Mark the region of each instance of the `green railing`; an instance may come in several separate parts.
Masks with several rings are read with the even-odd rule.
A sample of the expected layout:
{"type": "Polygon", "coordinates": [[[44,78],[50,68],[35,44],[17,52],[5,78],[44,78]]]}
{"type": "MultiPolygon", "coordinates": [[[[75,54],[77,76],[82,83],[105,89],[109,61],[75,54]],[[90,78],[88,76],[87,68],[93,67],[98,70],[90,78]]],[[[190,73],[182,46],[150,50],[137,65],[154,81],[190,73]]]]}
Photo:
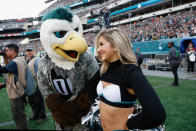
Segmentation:
{"type": "MultiPolygon", "coordinates": [[[[193,37],[185,38],[177,38],[161,40],[148,41],[140,42],[136,42],[132,43],[133,47],[133,50],[136,51],[138,47],[139,48],[140,48],[141,53],[145,55],[156,54],[168,54],[169,50],[168,46],[168,42],[174,41],[173,42],[176,44],[174,45],[176,49],[180,52],[180,47],[182,42],[183,44],[183,41],[188,40],[189,40],[193,41],[194,38],[194,42],[196,48],[196,36],[193,37]]],[[[94,54],[95,54],[95,47],[93,46],[89,48],[89,51],[94,54]]]]}
{"type": "Polygon", "coordinates": [[[141,53],[144,54],[164,54],[168,53],[169,49],[168,46],[168,42],[173,41],[175,43],[175,47],[179,50],[180,49],[180,45],[182,38],[176,38],[172,39],[158,40],[151,41],[137,42],[135,42],[133,44],[133,48],[135,52],[137,48],[140,48],[141,53]]]}

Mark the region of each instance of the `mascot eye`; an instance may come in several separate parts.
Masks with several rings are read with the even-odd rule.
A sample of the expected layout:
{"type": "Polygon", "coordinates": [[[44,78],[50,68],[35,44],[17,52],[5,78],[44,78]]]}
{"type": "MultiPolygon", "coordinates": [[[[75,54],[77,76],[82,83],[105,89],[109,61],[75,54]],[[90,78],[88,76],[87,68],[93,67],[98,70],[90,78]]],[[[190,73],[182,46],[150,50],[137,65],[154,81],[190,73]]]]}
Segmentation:
{"type": "Polygon", "coordinates": [[[77,33],[79,30],[78,26],[77,28],[74,29],[77,33]]]}
{"type": "Polygon", "coordinates": [[[60,31],[58,32],[54,32],[55,36],[59,38],[62,38],[66,35],[67,31],[60,31]]]}

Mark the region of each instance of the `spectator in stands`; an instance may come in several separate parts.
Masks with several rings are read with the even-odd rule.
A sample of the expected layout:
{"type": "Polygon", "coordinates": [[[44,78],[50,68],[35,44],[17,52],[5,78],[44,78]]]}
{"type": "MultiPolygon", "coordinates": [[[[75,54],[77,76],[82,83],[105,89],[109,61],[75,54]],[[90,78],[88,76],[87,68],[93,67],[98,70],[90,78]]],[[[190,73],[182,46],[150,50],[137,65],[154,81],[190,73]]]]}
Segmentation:
{"type": "Polygon", "coordinates": [[[102,8],[102,10],[101,8],[99,12],[100,16],[102,16],[103,18],[104,14],[104,9],[106,8],[102,8]]]}
{"type": "Polygon", "coordinates": [[[190,35],[191,36],[196,36],[196,32],[193,30],[191,30],[190,35]]]}
{"type": "Polygon", "coordinates": [[[96,96],[100,96],[100,103],[99,103],[101,126],[105,131],[119,130],[146,129],[155,128],[164,122],[166,117],[164,109],[156,93],[143,74],[137,65],[137,61],[133,51],[132,46],[127,34],[123,31],[119,29],[113,28],[111,29],[103,30],[97,35],[96,40],[96,48],[99,60],[103,63],[100,69],[91,80],[87,83],[87,90],[89,91],[89,95],[92,101],[95,101],[96,96]],[[134,104],[137,98],[142,106],[142,111],[135,114],[133,114],[135,109],[134,104]]]}
{"type": "MultiPolygon", "coordinates": [[[[29,96],[28,97],[28,101],[31,107],[33,112],[33,116],[28,119],[30,120],[37,120],[38,125],[39,124],[45,121],[47,117],[46,114],[46,112],[44,100],[42,95],[38,87],[37,86],[35,93],[33,95],[29,96]]],[[[34,55],[34,51],[33,47],[28,47],[26,50],[27,60],[28,61],[26,61],[29,66],[30,69],[32,73],[36,79],[37,81],[37,73],[38,63],[40,58],[39,57],[35,57],[34,55]]]]}
{"type": "Polygon", "coordinates": [[[182,34],[180,30],[178,30],[177,34],[177,38],[182,38],[182,34]]]}
{"type": "Polygon", "coordinates": [[[194,46],[192,42],[190,42],[188,47],[187,50],[187,65],[188,63],[187,67],[187,71],[188,75],[194,72],[194,66],[196,59],[196,54],[194,46]]]}
{"type": "Polygon", "coordinates": [[[27,123],[26,115],[25,110],[25,104],[24,102],[25,98],[25,94],[24,87],[21,85],[25,85],[25,80],[24,76],[25,70],[25,65],[22,58],[16,57],[18,56],[19,48],[16,44],[7,44],[5,48],[5,53],[7,57],[7,58],[11,60],[5,67],[1,67],[0,70],[0,75],[2,75],[2,73],[7,73],[7,78],[6,87],[8,96],[10,100],[11,111],[12,113],[13,119],[16,125],[16,129],[20,130],[28,128],[27,123]]]}
{"type": "Polygon", "coordinates": [[[183,38],[187,38],[191,36],[190,35],[187,28],[186,30],[185,28],[183,35],[182,33],[183,37],[183,38]]]}
{"type": "Polygon", "coordinates": [[[26,62],[27,57],[25,53],[23,51],[19,56],[22,57],[26,62]]]}
{"type": "Polygon", "coordinates": [[[105,7],[104,11],[104,15],[103,15],[105,23],[106,29],[109,29],[110,27],[110,13],[111,13],[107,7],[105,7]]]}
{"type": "Polygon", "coordinates": [[[93,13],[94,9],[93,11],[94,8],[92,8],[91,12],[90,10],[91,18],[92,20],[93,18],[93,13]]]}
{"type": "Polygon", "coordinates": [[[158,39],[155,33],[153,33],[152,38],[152,40],[158,40],[158,39]]]}
{"type": "Polygon", "coordinates": [[[174,81],[171,86],[178,86],[179,85],[178,80],[178,75],[177,70],[180,64],[178,59],[177,52],[176,48],[174,48],[174,42],[169,42],[168,44],[168,48],[170,48],[168,58],[169,56],[169,61],[171,68],[172,71],[174,76],[174,81]]]}
{"type": "Polygon", "coordinates": [[[102,16],[99,16],[98,19],[98,24],[100,28],[100,30],[101,30],[104,24],[104,21],[102,16]]]}
{"type": "Polygon", "coordinates": [[[195,23],[196,25],[196,19],[195,17],[196,11],[194,7],[193,10],[191,12],[186,10],[187,11],[181,11],[175,14],[175,13],[170,14],[165,16],[162,16],[158,19],[153,17],[145,19],[141,21],[142,20],[134,21],[132,24],[123,25],[114,25],[122,29],[125,29],[128,33],[130,37],[132,42],[143,41],[148,41],[152,40],[152,35],[155,34],[156,34],[157,38],[154,36],[153,35],[153,39],[158,39],[179,38],[185,37],[196,36],[196,28],[195,23]],[[188,34],[184,33],[184,30],[187,30],[188,34]],[[127,27],[127,25],[129,26],[129,28],[125,28],[127,27]],[[159,36],[159,33],[161,33],[161,36],[159,36]],[[152,18],[153,18],[153,22],[152,19],[152,18]]]}
{"type": "Polygon", "coordinates": [[[163,33],[161,36],[161,39],[166,40],[164,39],[168,39],[167,35],[165,34],[167,33],[163,33]]]}
{"type": "Polygon", "coordinates": [[[42,57],[46,55],[46,54],[45,50],[41,47],[39,51],[36,52],[35,56],[42,58],[42,57]]]}

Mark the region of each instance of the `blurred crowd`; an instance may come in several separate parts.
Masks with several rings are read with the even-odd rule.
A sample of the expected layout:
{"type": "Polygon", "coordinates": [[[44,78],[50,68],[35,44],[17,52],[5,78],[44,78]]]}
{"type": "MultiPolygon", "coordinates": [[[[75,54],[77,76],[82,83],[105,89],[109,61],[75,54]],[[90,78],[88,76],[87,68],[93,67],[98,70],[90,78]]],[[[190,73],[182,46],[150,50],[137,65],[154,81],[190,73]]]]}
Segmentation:
{"type": "MultiPolygon", "coordinates": [[[[117,25],[116,27],[123,29],[129,36],[132,42],[139,42],[157,40],[163,39],[182,38],[192,37],[196,36],[196,8],[191,8],[186,10],[180,11],[176,13],[165,14],[161,16],[157,16],[151,17],[145,19],[132,22],[121,25],[117,25]]],[[[95,37],[97,34],[97,32],[88,32],[84,34],[84,36],[87,42],[88,46],[93,46],[95,37]]],[[[56,1],[56,4],[52,4],[51,7],[47,8],[49,10],[56,7],[58,4],[58,8],[60,5],[63,6],[73,4],[73,0],[63,0],[59,1],[56,1]]],[[[18,44],[25,38],[17,38],[15,39],[4,39],[0,40],[0,43],[13,43],[18,44]]],[[[40,41],[38,41],[33,45],[36,51],[39,52],[41,47],[42,46],[40,41]]],[[[106,6],[112,3],[118,2],[120,0],[113,0],[109,1],[105,1],[102,5],[104,4],[106,6]]],[[[26,48],[26,45],[21,45],[20,43],[20,52],[24,52],[26,48]]],[[[40,23],[35,26],[28,31],[39,29],[41,23],[40,23]]],[[[23,22],[20,23],[14,23],[11,25],[17,25],[17,27],[16,28],[23,25],[25,23],[23,22]]],[[[103,8],[101,7],[96,7],[92,9],[95,10],[103,8]]],[[[78,1],[74,1],[74,3],[82,1],[80,0],[76,0],[78,1]]],[[[1,24],[0,26],[4,26],[7,24],[1,24]]],[[[82,13],[86,13],[85,11],[81,11],[82,13]]],[[[84,15],[79,13],[76,15],[84,15]]],[[[41,13],[46,12],[48,12],[46,10],[41,13]]],[[[91,10],[85,10],[88,12],[91,10]]]]}
{"type": "MultiPolygon", "coordinates": [[[[107,1],[107,0],[105,1],[99,1],[103,4],[97,4],[97,7],[96,5],[92,8],[91,6],[89,9],[87,5],[87,7],[83,7],[83,5],[80,9],[79,7],[79,10],[76,14],[81,17],[82,16],[83,16],[88,13],[90,13],[91,10],[97,10],[97,11],[101,9],[103,7],[105,7],[111,4],[111,3],[115,3],[121,0],[113,0],[107,1]]],[[[41,12],[40,13],[39,15],[45,14],[46,13],[53,9],[57,8],[58,7],[65,7],[65,6],[74,4],[80,2],[85,1],[83,0],[73,0],[75,1],[71,0],[58,0],[46,9],[41,12]]],[[[145,0],[141,0],[143,1],[145,0]]]]}
{"type": "MultiPolygon", "coordinates": [[[[182,11],[172,14],[168,14],[164,16],[151,17],[140,21],[136,21],[130,24],[120,25],[116,27],[123,29],[129,36],[132,42],[138,42],[155,40],[164,39],[180,38],[184,38],[196,36],[196,9],[191,9],[187,11],[182,11]]],[[[89,32],[84,34],[84,36],[86,39],[89,46],[90,46],[94,45],[94,40],[96,33],[94,32],[89,32]]]]}
{"type": "Polygon", "coordinates": [[[15,44],[17,44],[19,47],[19,54],[20,56],[24,56],[27,54],[25,53],[28,46],[30,45],[34,48],[35,56],[41,57],[45,55],[45,52],[41,43],[39,40],[34,42],[30,42],[29,44],[20,44],[20,42],[25,38],[19,38],[15,39],[6,39],[0,40],[0,43],[4,43],[0,46],[5,46],[10,43],[15,44]]]}
{"type": "Polygon", "coordinates": [[[166,16],[154,17],[149,18],[141,21],[135,22],[133,24],[129,24],[119,27],[121,28],[128,32],[129,35],[132,41],[133,42],[146,41],[162,39],[182,38],[190,37],[192,36],[196,36],[196,10],[192,10],[192,9],[189,11],[183,11],[173,14],[167,14],[166,16]]]}
{"type": "Polygon", "coordinates": [[[81,10],[77,13],[76,14],[81,17],[88,13],[92,12],[90,11],[94,11],[98,12],[104,7],[106,7],[113,3],[115,3],[121,0],[109,0],[111,1],[106,1],[101,4],[99,4],[95,5],[92,9],[91,7],[89,8],[85,7],[84,10],[81,10]]]}
{"type": "Polygon", "coordinates": [[[57,8],[58,7],[65,7],[65,6],[73,4],[79,2],[84,1],[82,0],[57,0],[57,1],[41,12],[38,14],[40,15],[44,14],[48,12],[53,9],[57,8]]]}
{"type": "MultiPolygon", "coordinates": [[[[132,42],[138,42],[156,40],[162,39],[183,38],[192,37],[196,36],[196,9],[190,9],[192,10],[185,11],[181,11],[177,13],[172,14],[168,14],[164,16],[152,17],[140,21],[136,21],[132,23],[121,25],[115,26],[122,29],[129,35],[129,37],[132,42]]],[[[93,46],[94,44],[95,37],[97,33],[95,32],[88,32],[84,34],[85,38],[89,47],[93,46]]],[[[0,43],[13,43],[18,44],[24,39],[22,38],[19,38],[15,39],[4,39],[0,40],[0,43]]],[[[36,41],[35,43],[32,43],[36,51],[39,52],[42,46],[40,41],[36,41]]],[[[24,45],[20,44],[20,52],[24,52],[26,48],[27,45],[24,45]]]]}
{"type": "Polygon", "coordinates": [[[25,24],[26,23],[28,23],[26,21],[22,22],[24,21],[19,22],[15,21],[11,21],[7,22],[8,21],[4,22],[0,22],[0,29],[6,29],[19,28],[23,28],[25,24]],[[6,25],[6,23],[7,23],[7,24],[6,25]]]}

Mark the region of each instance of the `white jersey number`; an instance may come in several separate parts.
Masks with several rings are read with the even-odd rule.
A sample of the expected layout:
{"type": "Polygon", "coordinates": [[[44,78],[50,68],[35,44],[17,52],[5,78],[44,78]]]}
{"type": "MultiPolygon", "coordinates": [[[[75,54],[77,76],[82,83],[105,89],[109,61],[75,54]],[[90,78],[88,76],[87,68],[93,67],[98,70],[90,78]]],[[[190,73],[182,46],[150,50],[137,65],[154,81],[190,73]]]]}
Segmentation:
{"type": "Polygon", "coordinates": [[[53,82],[55,87],[58,92],[59,93],[63,95],[71,95],[69,94],[73,92],[73,88],[71,82],[69,78],[65,79],[67,80],[61,79],[54,79],[53,82]]]}

